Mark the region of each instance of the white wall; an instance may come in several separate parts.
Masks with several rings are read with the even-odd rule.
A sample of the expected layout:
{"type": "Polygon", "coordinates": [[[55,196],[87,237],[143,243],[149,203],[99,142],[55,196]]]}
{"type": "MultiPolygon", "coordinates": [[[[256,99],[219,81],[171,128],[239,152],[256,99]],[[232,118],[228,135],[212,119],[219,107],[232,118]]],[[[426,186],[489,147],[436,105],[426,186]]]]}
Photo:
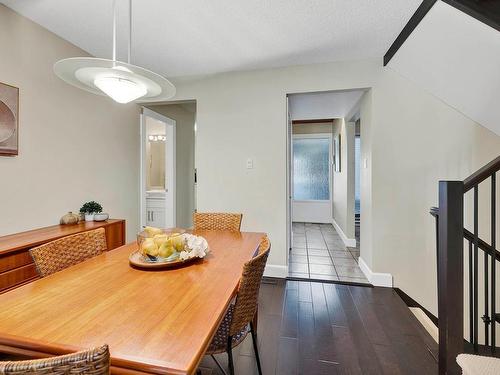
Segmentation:
{"type": "Polygon", "coordinates": [[[310,120],[319,119],[342,118],[346,116],[359,100],[363,94],[363,90],[347,90],[349,91],[321,92],[295,94],[289,96],[289,107],[292,120],[310,120]]]}
{"type": "MultiPolygon", "coordinates": [[[[342,239],[355,240],[354,206],[354,123],[348,123],[343,119],[335,119],[334,124],[333,140],[338,135],[340,135],[340,141],[341,165],[340,172],[333,171],[333,216],[336,226],[340,227],[342,239]]],[[[350,241],[351,247],[354,241],[350,241]]]]}
{"type": "Polygon", "coordinates": [[[52,67],[56,61],[63,58],[88,55],[86,53],[0,4],[0,44],[2,48],[0,63],[0,81],[20,88],[19,135],[19,157],[0,157],[0,203],[1,211],[0,236],[38,227],[58,224],[60,217],[68,211],[78,211],[82,203],[89,200],[95,200],[101,203],[105,211],[115,218],[127,219],[127,237],[129,241],[134,240],[138,227],[139,135],[139,108],[135,105],[120,105],[105,97],[97,96],[69,86],[54,75],[52,67]]]}
{"type": "Polygon", "coordinates": [[[380,60],[323,64],[222,74],[199,79],[177,81],[179,99],[197,99],[197,126],[196,164],[199,172],[198,201],[200,210],[216,210],[244,212],[243,229],[268,232],[273,245],[269,262],[274,272],[286,265],[286,94],[290,93],[365,88],[372,88],[364,97],[361,105],[362,155],[368,167],[361,170],[362,196],[361,256],[374,272],[392,273],[395,284],[433,312],[437,311],[435,272],[435,237],[433,220],[428,213],[429,207],[436,204],[438,180],[445,178],[462,179],[497,155],[500,145],[499,138],[396,73],[382,67],[380,60]],[[254,158],[255,169],[245,169],[247,157],[254,158]]]}
{"type": "Polygon", "coordinates": [[[500,135],[500,107],[497,102],[500,95],[500,32],[442,1],[438,1],[416,28],[391,60],[388,66],[417,83],[422,88],[435,95],[470,118],[500,135]]]}
{"type": "Polygon", "coordinates": [[[192,215],[195,208],[194,175],[195,135],[194,128],[196,113],[188,110],[180,104],[168,104],[160,105],[147,106],[152,110],[168,117],[176,121],[176,218],[177,226],[186,228],[192,227],[192,215]]]}
{"type": "MultiPolygon", "coordinates": [[[[500,154],[500,137],[474,122],[398,74],[387,71],[374,90],[372,107],[377,120],[372,135],[372,173],[373,269],[392,273],[396,284],[437,315],[436,297],[436,253],[434,221],[428,212],[430,206],[438,204],[438,180],[462,180],[500,154]]],[[[485,219],[489,214],[482,210],[481,225],[487,226],[485,219]]],[[[362,133],[362,143],[367,142],[362,133]]],[[[361,119],[362,132],[364,127],[361,119]]]]}
{"type": "Polygon", "coordinates": [[[360,104],[360,113],[361,149],[360,156],[361,160],[360,181],[360,213],[361,217],[360,234],[360,246],[362,254],[362,258],[373,271],[373,254],[374,250],[373,241],[373,221],[372,208],[373,204],[372,187],[372,136],[374,129],[372,115],[372,90],[368,90],[364,95],[360,104]]]}

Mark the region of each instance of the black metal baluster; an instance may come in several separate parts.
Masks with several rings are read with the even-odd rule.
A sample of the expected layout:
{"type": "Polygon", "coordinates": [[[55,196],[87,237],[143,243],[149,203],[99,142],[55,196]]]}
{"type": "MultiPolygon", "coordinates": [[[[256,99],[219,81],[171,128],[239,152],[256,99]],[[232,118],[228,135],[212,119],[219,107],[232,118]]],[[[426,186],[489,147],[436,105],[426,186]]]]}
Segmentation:
{"type": "Polygon", "coordinates": [[[469,255],[468,253],[469,261],[469,316],[469,323],[470,337],[469,335],[470,340],[469,340],[471,344],[473,343],[474,333],[474,325],[473,323],[475,318],[474,316],[473,305],[472,300],[473,302],[473,260],[472,256],[473,252],[472,247],[472,243],[469,239],[468,244],[469,242],[469,255]]]}
{"type": "Polygon", "coordinates": [[[473,343],[475,352],[479,351],[478,350],[478,187],[477,184],[474,188],[474,255],[474,287],[473,285],[474,292],[473,298],[474,320],[474,339],[473,343]]]}
{"type": "Polygon", "coordinates": [[[493,173],[491,177],[491,245],[493,250],[493,254],[491,256],[491,314],[490,312],[491,320],[491,351],[495,353],[496,343],[496,322],[495,318],[496,314],[496,258],[495,254],[496,248],[496,173],[493,173]]]}
{"type": "Polygon", "coordinates": [[[436,207],[436,209],[434,212],[436,227],[436,254],[437,274],[437,285],[439,289],[439,277],[440,273],[439,260],[439,217],[438,210],[436,207]]]}
{"type": "Polygon", "coordinates": [[[485,340],[485,346],[489,346],[489,325],[490,323],[488,313],[489,315],[489,255],[487,251],[483,251],[483,255],[484,273],[483,277],[484,279],[484,314],[482,318],[484,324],[485,340]]]}

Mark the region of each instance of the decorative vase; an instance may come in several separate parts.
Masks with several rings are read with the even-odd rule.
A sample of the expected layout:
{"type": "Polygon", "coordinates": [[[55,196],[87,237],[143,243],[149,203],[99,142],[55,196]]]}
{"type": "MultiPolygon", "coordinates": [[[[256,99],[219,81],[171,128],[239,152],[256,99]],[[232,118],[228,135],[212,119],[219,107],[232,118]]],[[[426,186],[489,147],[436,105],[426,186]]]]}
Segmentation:
{"type": "Polygon", "coordinates": [[[70,211],[66,214],[60,219],[60,224],[64,225],[68,225],[77,224],[80,220],[80,216],[77,214],[75,214],[70,211]]]}
{"type": "Polygon", "coordinates": [[[94,221],[104,221],[108,219],[109,218],[109,214],[105,213],[95,213],[94,216],[94,221]]]}
{"type": "Polygon", "coordinates": [[[94,221],[94,213],[85,213],[85,221],[90,222],[90,221],[94,221]]]}

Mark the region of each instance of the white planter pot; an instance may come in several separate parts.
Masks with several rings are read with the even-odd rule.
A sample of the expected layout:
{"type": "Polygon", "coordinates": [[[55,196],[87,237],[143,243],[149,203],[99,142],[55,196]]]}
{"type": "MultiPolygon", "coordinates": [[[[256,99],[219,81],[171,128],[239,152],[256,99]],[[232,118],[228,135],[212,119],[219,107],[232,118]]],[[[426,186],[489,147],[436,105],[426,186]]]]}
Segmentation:
{"type": "Polygon", "coordinates": [[[85,216],[85,221],[94,221],[94,213],[88,214],[90,213],[86,213],[85,216]]]}

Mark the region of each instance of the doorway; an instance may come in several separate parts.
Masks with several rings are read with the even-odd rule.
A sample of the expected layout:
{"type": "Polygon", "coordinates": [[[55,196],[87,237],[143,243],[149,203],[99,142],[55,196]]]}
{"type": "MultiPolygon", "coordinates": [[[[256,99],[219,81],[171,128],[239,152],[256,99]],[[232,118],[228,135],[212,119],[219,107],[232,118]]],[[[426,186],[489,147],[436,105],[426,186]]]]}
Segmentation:
{"type": "Polygon", "coordinates": [[[163,228],[171,228],[176,226],[176,205],[175,198],[176,176],[175,171],[176,121],[153,111],[143,107],[141,115],[141,206],[141,227],[148,226],[163,228]]]}
{"type": "Polygon", "coordinates": [[[356,145],[360,145],[356,137],[353,113],[358,112],[361,98],[366,90],[355,90],[289,94],[287,98],[288,121],[287,164],[288,195],[287,216],[290,247],[288,261],[289,278],[364,284],[370,284],[358,264],[359,250],[355,236],[356,211],[359,213],[360,180],[358,167],[356,179],[355,158],[360,156],[356,152],[356,145]]]}

